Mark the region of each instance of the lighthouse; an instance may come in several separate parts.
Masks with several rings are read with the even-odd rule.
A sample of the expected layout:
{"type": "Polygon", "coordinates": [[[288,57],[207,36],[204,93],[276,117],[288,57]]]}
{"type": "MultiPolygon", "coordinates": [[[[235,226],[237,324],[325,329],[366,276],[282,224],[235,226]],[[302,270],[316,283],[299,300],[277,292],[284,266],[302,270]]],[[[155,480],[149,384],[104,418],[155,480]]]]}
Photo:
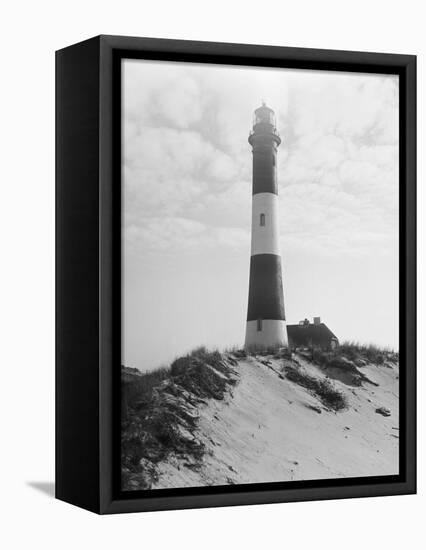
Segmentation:
{"type": "Polygon", "coordinates": [[[264,104],[254,111],[253,128],[248,139],[252,147],[253,161],[252,192],[252,224],[249,293],[245,345],[246,349],[273,347],[287,347],[287,337],[283,291],[281,258],[279,244],[277,164],[277,150],[281,140],[276,128],[274,111],[264,104]]]}

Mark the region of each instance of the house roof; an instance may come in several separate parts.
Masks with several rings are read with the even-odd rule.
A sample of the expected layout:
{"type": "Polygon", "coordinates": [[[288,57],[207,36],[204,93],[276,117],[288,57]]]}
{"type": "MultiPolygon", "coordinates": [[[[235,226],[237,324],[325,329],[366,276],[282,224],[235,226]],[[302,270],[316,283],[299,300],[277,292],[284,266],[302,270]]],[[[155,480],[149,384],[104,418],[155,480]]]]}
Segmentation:
{"type": "Polygon", "coordinates": [[[329,340],[334,339],[338,340],[334,333],[323,323],[317,324],[311,324],[302,325],[298,324],[292,325],[287,325],[288,337],[292,339],[298,341],[307,339],[322,340],[329,340]]]}

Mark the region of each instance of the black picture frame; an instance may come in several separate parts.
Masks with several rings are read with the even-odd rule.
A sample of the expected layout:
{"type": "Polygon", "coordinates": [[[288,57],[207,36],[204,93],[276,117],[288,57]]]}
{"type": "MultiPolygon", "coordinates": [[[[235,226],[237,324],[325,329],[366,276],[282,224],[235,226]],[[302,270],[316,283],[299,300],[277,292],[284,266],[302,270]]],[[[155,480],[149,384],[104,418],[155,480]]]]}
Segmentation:
{"type": "Polygon", "coordinates": [[[110,36],[101,35],[56,52],[56,498],[101,514],[155,510],[405,494],[416,493],[416,56],[387,54],[110,36]],[[119,459],[121,294],[120,218],[121,206],[120,69],[122,57],[204,63],[398,74],[400,81],[400,165],[399,169],[400,195],[400,473],[396,476],[274,483],[179,489],[166,489],[122,494],[119,485],[119,459]]]}

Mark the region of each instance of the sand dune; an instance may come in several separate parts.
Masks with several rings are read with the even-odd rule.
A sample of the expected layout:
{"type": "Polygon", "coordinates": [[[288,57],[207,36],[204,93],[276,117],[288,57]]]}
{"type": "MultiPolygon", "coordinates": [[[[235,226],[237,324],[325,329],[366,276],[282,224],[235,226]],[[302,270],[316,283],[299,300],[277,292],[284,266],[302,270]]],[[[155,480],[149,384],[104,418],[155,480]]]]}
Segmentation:
{"type": "MultiPolygon", "coordinates": [[[[330,478],[391,475],[398,473],[399,420],[398,415],[398,365],[391,363],[380,365],[368,364],[357,368],[363,379],[362,385],[354,385],[350,376],[344,376],[341,372],[327,372],[335,388],[345,396],[347,407],[337,412],[329,408],[312,392],[287,378],[283,372],[283,361],[272,356],[241,358],[234,367],[238,382],[225,396],[223,400],[211,399],[198,407],[199,417],[193,436],[205,446],[205,452],[201,461],[172,453],[157,464],[158,478],[151,488],[180,487],[330,478]]],[[[301,372],[320,380],[326,379],[326,373],[299,354],[295,359],[301,372]]]]}

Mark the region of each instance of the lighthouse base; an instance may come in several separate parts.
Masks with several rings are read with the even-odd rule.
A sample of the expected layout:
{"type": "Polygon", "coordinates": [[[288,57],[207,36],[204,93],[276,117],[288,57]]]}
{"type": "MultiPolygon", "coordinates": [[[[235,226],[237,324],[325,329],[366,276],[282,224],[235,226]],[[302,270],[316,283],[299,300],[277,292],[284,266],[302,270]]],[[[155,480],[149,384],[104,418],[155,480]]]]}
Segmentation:
{"type": "Polygon", "coordinates": [[[260,320],[247,321],[245,344],[245,349],[249,349],[277,347],[288,347],[286,323],[284,320],[279,320],[264,319],[260,320]]]}

